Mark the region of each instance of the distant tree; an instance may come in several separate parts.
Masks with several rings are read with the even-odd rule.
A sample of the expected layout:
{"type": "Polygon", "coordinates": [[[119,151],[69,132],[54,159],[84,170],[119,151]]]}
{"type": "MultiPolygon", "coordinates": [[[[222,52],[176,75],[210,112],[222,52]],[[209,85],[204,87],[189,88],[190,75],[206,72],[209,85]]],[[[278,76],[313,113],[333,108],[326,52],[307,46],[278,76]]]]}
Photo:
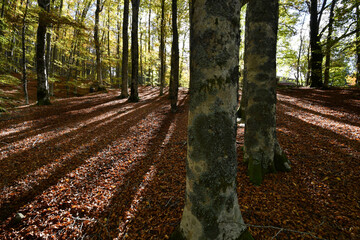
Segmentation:
{"type": "Polygon", "coordinates": [[[27,84],[28,83],[27,78],[27,72],[26,74],[27,68],[26,49],[26,26],[26,19],[28,11],[29,0],[26,0],[25,4],[25,8],[23,17],[22,26],[22,70],[23,74],[22,78],[24,94],[25,102],[27,106],[29,104],[29,100],[27,84]]]}
{"type": "Polygon", "coordinates": [[[177,0],[172,0],[172,22],[173,38],[171,52],[171,67],[170,86],[169,93],[171,105],[171,109],[174,113],[175,112],[177,108],[178,93],[179,79],[179,45],[178,41],[179,35],[178,37],[177,16],[177,0]]]}
{"type": "Polygon", "coordinates": [[[221,2],[207,0],[203,1],[192,1],[190,13],[190,59],[190,105],[188,125],[188,144],[185,204],[180,226],[170,238],[175,239],[197,240],[204,239],[252,239],[246,228],[239,208],[236,187],[237,164],[236,149],[236,127],[237,89],[239,77],[240,7],[239,1],[225,0],[221,2]]]}
{"type": "Polygon", "coordinates": [[[128,96],[128,28],[129,8],[129,0],[124,0],[124,5],[123,26],[123,30],[122,28],[123,33],[122,38],[123,42],[122,63],[122,78],[121,93],[120,98],[127,98],[128,96]]]}
{"type": "Polygon", "coordinates": [[[102,86],[103,84],[102,76],[101,61],[101,53],[99,35],[99,18],[104,6],[101,2],[101,0],[96,0],[95,18],[94,35],[94,39],[96,55],[96,68],[97,84],[98,86],[102,86]]]}
{"type": "Polygon", "coordinates": [[[165,56],[166,58],[165,53],[165,0],[161,0],[161,17],[160,36],[160,48],[159,52],[160,58],[160,96],[163,95],[163,90],[165,82],[165,56]]]}
{"type": "Polygon", "coordinates": [[[281,149],[276,137],[276,52],[278,21],[278,0],[270,0],[266,1],[258,0],[253,0],[248,3],[246,17],[245,59],[244,60],[246,72],[247,86],[247,101],[246,105],[244,155],[244,159],[248,166],[248,172],[251,182],[257,185],[260,185],[266,173],[278,171],[286,171],[290,170],[289,162],[281,149]]]}
{"type": "Polygon", "coordinates": [[[330,70],[331,52],[331,48],[332,38],[334,23],[334,11],[337,1],[338,0],[333,0],[331,3],[330,11],[329,15],[328,32],[326,44],[325,57],[325,62],[324,81],[324,87],[327,88],[329,84],[330,78],[330,70]]]}
{"type": "Polygon", "coordinates": [[[132,69],[131,82],[131,92],[130,94],[129,101],[134,102],[135,102],[139,101],[138,90],[138,77],[139,59],[138,38],[138,17],[140,2],[140,0],[132,0],[132,22],[131,43],[131,64],[132,69]]]}
{"type": "Polygon", "coordinates": [[[50,0],[38,0],[38,4],[40,8],[39,15],[37,34],[36,45],[36,61],[37,83],[37,105],[49,105],[50,103],[48,76],[46,65],[46,58],[45,54],[46,50],[46,35],[47,27],[49,20],[47,14],[49,10],[50,4],[50,0]]]}

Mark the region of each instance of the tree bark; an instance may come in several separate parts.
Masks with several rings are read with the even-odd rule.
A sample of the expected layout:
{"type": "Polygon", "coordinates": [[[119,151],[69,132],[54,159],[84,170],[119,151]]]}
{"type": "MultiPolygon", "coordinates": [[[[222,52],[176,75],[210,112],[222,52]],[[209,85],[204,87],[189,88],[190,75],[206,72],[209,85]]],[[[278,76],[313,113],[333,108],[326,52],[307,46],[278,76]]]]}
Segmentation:
{"type": "Polygon", "coordinates": [[[27,106],[29,103],[28,91],[27,84],[27,75],[26,71],[27,67],[26,50],[26,40],[25,42],[26,34],[26,19],[28,10],[29,0],[26,0],[25,7],[24,16],[23,14],[22,31],[22,70],[23,74],[22,78],[24,94],[25,102],[27,106]]]}
{"type": "Polygon", "coordinates": [[[138,50],[139,52],[138,45],[138,16],[139,10],[140,0],[132,0],[132,22],[131,43],[131,62],[132,66],[131,87],[131,91],[129,99],[130,102],[137,102],[139,101],[138,90],[138,75],[139,61],[138,50]]]}
{"type": "Polygon", "coordinates": [[[120,0],[118,3],[118,14],[117,29],[118,33],[117,34],[117,41],[116,52],[117,56],[116,73],[116,83],[118,88],[121,88],[120,79],[121,74],[120,65],[120,34],[121,30],[120,17],[121,13],[120,8],[120,0]]]}
{"type": "Polygon", "coordinates": [[[151,58],[150,54],[151,50],[151,2],[150,0],[149,7],[148,24],[148,56],[148,77],[147,81],[152,85],[151,70],[151,58]]]}
{"type": "Polygon", "coordinates": [[[160,47],[159,51],[160,59],[160,96],[164,95],[163,94],[163,90],[165,81],[165,0],[161,0],[161,17],[160,36],[160,47]]]}
{"type": "Polygon", "coordinates": [[[126,98],[129,96],[128,93],[128,31],[129,11],[129,0],[124,0],[124,6],[123,25],[123,43],[122,62],[122,80],[121,93],[120,98],[126,98]]]}
{"type": "Polygon", "coordinates": [[[110,41],[110,8],[108,8],[108,20],[107,24],[108,29],[107,34],[107,47],[109,63],[108,69],[109,67],[109,75],[111,86],[111,87],[115,87],[113,78],[112,77],[112,69],[111,62],[110,57],[111,59],[110,41]]]}
{"type": "Polygon", "coordinates": [[[220,2],[207,0],[196,0],[191,2],[190,11],[190,102],[188,125],[188,141],[185,205],[180,226],[169,239],[185,239],[189,240],[212,239],[252,239],[246,230],[239,207],[236,189],[237,161],[236,152],[236,121],[237,99],[237,83],[239,79],[239,49],[240,37],[239,26],[240,6],[239,1],[225,0],[220,2]]]}
{"type": "Polygon", "coordinates": [[[276,51],[278,20],[278,0],[270,0],[266,1],[258,0],[253,0],[248,3],[247,9],[246,20],[248,28],[245,43],[245,66],[247,70],[247,102],[245,122],[244,161],[248,163],[248,172],[251,182],[256,185],[260,185],[266,173],[278,171],[287,171],[291,169],[288,160],[281,150],[276,137],[276,51]]]}
{"type": "Polygon", "coordinates": [[[332,37],[333,32],[334,14],[334,9],[337,2],[337,0],[333,0],[331,4],[330,11],[328,29],[328,33],[326,45],[325,58],[325,62],[324,81],[324,87],[327,88],[329,84],[330,76],[330,65],[331,57],[332,37]]]}
{"type": "Polygon", "coordinates": [[[322,48],[320,44],[319,28],[318,11],[317,7],[318,1],[316,0],[311,0],[310,11],[310,37],[311,53],[310,66],[310,70],[311,76],[310,74],[311,87],[314,87],[319,88],[323,86],[322,79],[322,61],[323,57],[322,48]]]}
{"type": "Polygon", "coordinates": [[[38,4],[42,10],[39,13],[39,20],[37,32],[36,51],[36,61],[37,83],[37,105],[49,105],[50,103],[48,77],[46,69],[46,58],[45,60],[46,44],[47,18],[45,15],[45,11],[48,11],[50,3],[50,0],[38,0],[38,4]]]}
{"type": "Polygon", "coordinates": [[[99,16],[103,8],[102,3],[101,5],[101,0],[96,0],[95,20],[94,33],[94,37],[96,56],[96,64],[97,86],[98,87],[103,85],[102,75],[101,62],[101,57],[99,35],[99,16]]]}
{"type": "Polygon", "coordinates": [[[170,90],[169,92],[170,96],[171,110],[176,113],[177,107],[178,94],[179,78],[179,46],[178,39],[177,16],[177,0],[172,0],[172,21],[173,37],[171,53],[171,71],[170,86],[170,90]]]}

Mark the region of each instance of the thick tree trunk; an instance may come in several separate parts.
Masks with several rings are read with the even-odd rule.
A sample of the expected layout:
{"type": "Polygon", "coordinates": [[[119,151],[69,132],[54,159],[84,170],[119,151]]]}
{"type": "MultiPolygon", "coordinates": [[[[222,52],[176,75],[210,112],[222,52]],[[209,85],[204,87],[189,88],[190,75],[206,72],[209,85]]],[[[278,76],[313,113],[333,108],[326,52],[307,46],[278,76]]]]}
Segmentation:
{"type": "Polygon", "coordinates": [[[317,7],[318,1],[316,0],[311,0],[310,11],[310,35],[311,55],[310,64],[311,74],[310,79],[311,83],[311,87],[315,87],[318,88],[323,86],[322,79],[322,62],[323,56],[322,49],[320,43],[319,29],[318,12],[317,7]]]}
{"type": "Polygon", "coordinates": [[[247,102],[245,124],[244,161],[248,163],[248,172],[251,182],[257,185],[261,184],[264,174],[278,170],[284,171],[291,169],[288,161],[278,145],[276,135],[276,49],[277,37],[278,15],[278,0],[270,0],[266,1],[258,0],[253,0],[248,3],[246,18],[248,26],[245,44],[245,64],[247,71],[247,102]]]}
{"type": "Polygon", "coordinates": [[[324,87],[327,88],[329,84],[330,76],[330,65],[331,57],[332,37],[333,30],[334,16],[334,10],[337,0],[333,0],[331,4],[330,11],[329,19],[328,32],[327,40],[326,44],[325,61],[324,81],[324,87]]]}
{"type": "Polygon", "coordinates": [[[45,57],[46,49],[46,40],[47,22],[47,18],[43,12],[49,10],[50,0],[38,0],[38,3],[42,10],[39,13],[39,22],[37,31],[36,52],[36,59],[37,85],[37,105],[49,105],[50,103],[49,92],[48,77],[46,69],[46,61],[45,57]]]}
{"type": "Polygon", "coordinates": [[[101,0],[96,0],[95,20],[94,33],[94,37],[96,56],[96,67],[97,83],[97,87],[103,85],[101,63],[100,40],[99,42],[99,18],[100,12],[101,12],[103,7],[101,4],[101,0]]]}
{"type": "Polygon", "coordinates": [[[139,101],[138,90],[138,70],[139,66],[138,41],[138,16],[139,10],[140,0],[132,0],[132,22],[131,43],[131,62],[132,66],[131,87],[131,91],[129,99],[129,101],[134,102],[135,102],[139,101]]]}
{"type": "Polygon", "coordinates": [[[126,98],[129,96],[128,93],[128,30],[129,10],[129,0],[124,0],[124,6],[123,25],[123,44],[122,63],[122,80],[121,93],[120,98],[126,98]]]}
{"type": "Polygon", "coordinates": [[[24,17],[23,15],[22,30],[22,70],[23,74],[22,78],[24,94],[25,102],[27,106],[29,103],[28,91],[27,84],[27,75],[26,71],[27,67],[26,50],[26,40],[25,42],[26,34],[26,19],[28,10],[29,0],[26,0],[25,6],[24,17]]]}
{"type": "Polygon", "coordinates": [[[177,109],[178,91],[179,79],[179,47],[178,38],[177,17],[177,0],[172,0],[172,21],[173,37],[171,53],[171,68],[170,89],[169,93],[170,97],[171,109],[174,113],[177,109]]]}
{"type": "Polygon", "coordinates": [[[240,212],[236,188],[237,163],[236,150],[236,121],[237,99],[237,84],[239,77],[239,44],[240,40],[239,25],[240,6],[239,1],[223,0],[220,5],[217,1],[204,0],[192,1],[190,13],[191,30],[190,35],[190,106],[188,124],[188,143],[185,205],[180,225],[177,231],[172,235],[171,239],[185,239],[189,240],[212,239],[224,240],[229,239],[252,239],[248,233],[240,212]]]}
{"type": "Polygon", "coordinates": [[[160,36],[160,47],[159,51],[160,57],[160,96],[164,95],[163,94],[163,90],[165,81],[165,18],[165,0],[161,0],[161,17],[160,36]]]}

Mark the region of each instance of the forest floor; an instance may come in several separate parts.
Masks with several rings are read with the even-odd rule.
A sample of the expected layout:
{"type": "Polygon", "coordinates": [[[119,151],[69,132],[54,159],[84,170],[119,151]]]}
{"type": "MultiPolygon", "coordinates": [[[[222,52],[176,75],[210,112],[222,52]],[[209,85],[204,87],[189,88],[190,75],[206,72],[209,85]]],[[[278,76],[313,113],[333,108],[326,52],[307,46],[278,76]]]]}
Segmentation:
{"type": "MultiPolygon", "coordinates": [[[[187,89],[180,89],[178,113],[171,113],[167,94],[159,97],[158,88],[140,87],[141,102],[133,103],[118,99],[119,91],[111,90],[106,93],[95,93],[80,97],[58,99],[49,106],[19,106],[0,116],[0,239],[167,239],[180,221],[184,204],[188,98],[187,89]],[[25,217],[18,221],[20,212],[25,217]]],[[[360,239],[360,90],[351,90],[279,89],[277,111],[278,126],[277,131],[279,141],[292,163],[292,172],[269,174],[260,187],[253,186],[246,175],[246,166],[242,164],[243,128],[238,129],[237,147],[238,151],[238,192],[240,207],[244,220],[255,239],[360,239]]]]}

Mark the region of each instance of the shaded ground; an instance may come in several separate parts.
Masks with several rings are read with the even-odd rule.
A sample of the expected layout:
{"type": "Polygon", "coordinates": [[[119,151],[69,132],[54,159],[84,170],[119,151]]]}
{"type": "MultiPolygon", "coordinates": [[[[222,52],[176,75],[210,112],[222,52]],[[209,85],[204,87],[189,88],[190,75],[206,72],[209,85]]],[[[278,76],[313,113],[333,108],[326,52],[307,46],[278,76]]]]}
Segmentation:
{"type": "MultiPolygon", "coordinates": [[[[180,105],[178,114],[171,113],[167,96],[158,97],[158,89],[149,87],[140,89],[141,102],[131,103],[116,98],[119,92],[115,91],[57,100],[51,106],[39,107],[35,106],[18,108],[0,117],[0,239],[36,238],[47,239],[166,239],[179,223],[184,202],[186,144],[187,106],[188,96],[185,89],[181,89],[179,101],[180,105]],[[25,217],[20,223],[13,220],[16,213],[22,213],[25,217]]],[[[238,186],[239,200],[243,217],[255,239],[360,239],[360,92],[356,90],[336,90],[326,91],[306,89],[280,90],[278,97],[278,139],[292,162],[292,173],[269,174],[261,187],[255,187],[250,184],[246,175],[246,166],[242,165],[243,128],[238,128],[238,143],[239,163],[238,186]]]]}

